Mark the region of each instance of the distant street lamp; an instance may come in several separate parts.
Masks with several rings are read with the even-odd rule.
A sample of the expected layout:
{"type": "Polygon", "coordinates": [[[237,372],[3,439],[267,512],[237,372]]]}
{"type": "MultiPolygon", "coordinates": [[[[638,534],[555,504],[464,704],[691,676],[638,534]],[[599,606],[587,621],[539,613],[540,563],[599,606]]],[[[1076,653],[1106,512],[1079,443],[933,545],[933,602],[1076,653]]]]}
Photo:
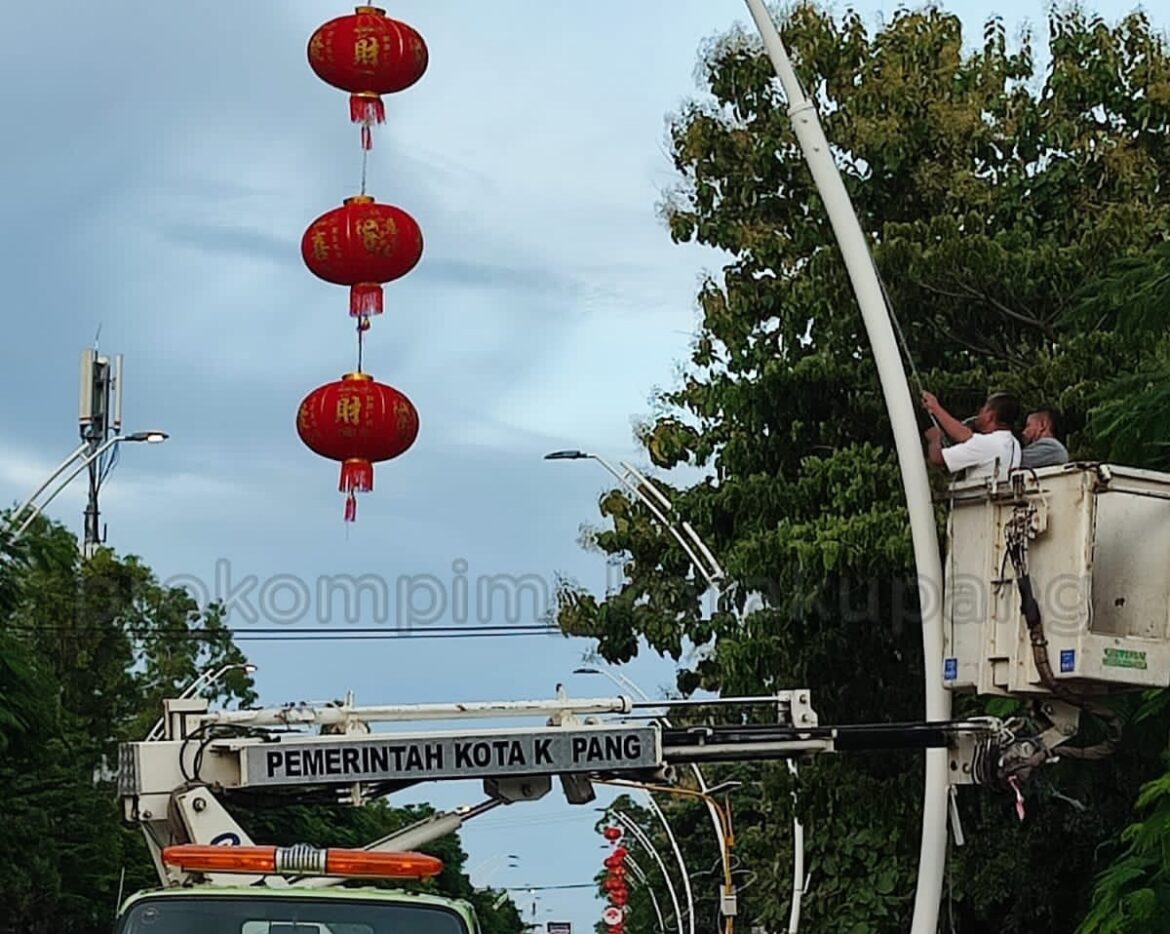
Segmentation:
{"type": "Polygon", "coordinates": [[[147,443],[151,444],[164,442],[170,435],[161,431],[145,431],[112,437],[87,455],[42,503],[36,506],[20,525],[13,530],[22,515],[48,487],[90,447],[89,441],[80,446],[63,462],[50,475],[17,510],[10,515],[4,529],[8,545],[18,541],[41,513],[78,475],[116,445],[126,442],[147,443]]]}
{"type": "MultiPolygon", "coordinates": [[[[258,666],[249,662],[226,664],[217,669],[208,668],[190,683],[181,693],[177,699],[182,700],[192,697],[203,687],[213,684],[230,671],[241,670],[247,674],[251,674],[258,670],[258,666]]],[[[165,717],[160,717],[145,738],[147,742],[157,739],[162,734],[165,724],[165,717]]]]}
{"type": "Polygon", "coordinates": [[[651,481],[631,465],[625,462],[619,462],[621,471],[598,455],[576,450],[561,450],[544,455],[546,460],[594,460],[616,478],[626,490],[642,502],[655,518],[677,541],[698,572],[712,589],[719,591],[721,582],[725,577],[725,573],[710,551],[687,521],[678,518],[672,519],[667,516],[675,511],[672,503],[651,481]]]}

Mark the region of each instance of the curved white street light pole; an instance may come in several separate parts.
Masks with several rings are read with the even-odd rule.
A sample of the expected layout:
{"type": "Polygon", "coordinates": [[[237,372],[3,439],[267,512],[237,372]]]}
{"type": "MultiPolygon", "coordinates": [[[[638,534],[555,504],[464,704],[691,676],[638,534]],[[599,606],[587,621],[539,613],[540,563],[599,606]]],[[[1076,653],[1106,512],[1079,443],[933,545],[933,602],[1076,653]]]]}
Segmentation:
{"type": "MultiPolygon", "coordinates": [[[[813,103],[805,96],[776,28],[762,0],[745,0],[787,98],[792,125],[837,239],[864,320],[891,423],[906,498],[916,561],[923,633],[926,720],[939,721],[950,719],[951,699],[942,681],[943,638],[941,596],[942,571],[929,483],[914,408],[885,299],[865,237],[833,158],[813,103]]],[[[936,934],[943,886],[947,836],[947,750],[927,749],[920,856],[912,934],[936,934]]]]}
{"type": "MultiPolygon", "coordinates": [[[[620,672],[614,672],[607,669],[590,667],[576,669],[574,673],[603,675],[618,687],[623,688],[646,701],[652,701],[648,694],[638,685],[620,672]]],[[[713,826],[714,832],[722,853],[726,851],[727,843],[721,819],[713,801],[704,798],[713,826]]],[[[710,790],[698,763],[692,763],[691,768],[701,791],[705,794],[710,790]]],[[[669,719],[663,716],[658,718],[667,726],[671,725],[669,719]]]]}
{"type": "Polygon", "coordinates": [[[674,507],[661,491],[636,469],[627,463],[621,462],[624,474],[599,455],[577,450],[560,450],[545,455],[545,460],[594,460],[616,478],[628,492],[642,502],[662,527],[674,537],[698,573],[702,575],[709,587],[719,593],[725,573],[706,546],[687,522],[681,520],[677,527],[666,514],[673,511],[674,507]]]}
{"type": "MultiPolygon", "coordinates": [[[[803,895],[806,889],[804,853],[804,829],[794,806],[793,829],[793,885],[788,934],[798,934],[803,895]]],[[[798,775],[798,768],[792,759],[786,760],[788,769],[795,779],[798,775]]],[[[795,806],[796,795],[794,791],[793,796],[795,806]]]]}
{"type": "Polygon", "coordinates": [[[647,804],[660,821],[670,842],[673,852],[680,868],[684,892],[688,908],[688,926],[689,934],[695,934],[695,907],[689,869],[686,864],[674,833],[664,813],[655,800],[652,793],[646,792],[647,804]]]}
{"type": "Polygon", "coordinates": [[[84,441],[67,457],[20,506],[9,515],[5,527],[6,532],[18,522],[22,513],[29,508],[41,493],[64,471],[89,449],[90,441],[84,441]]]}
{"type": "MultiPolygon", "coordinates": [[[[621,811],[613,811],[616,817],[635,837],[646,851],[654,858],[663,874],[674,909],[678,934],[684,934],[682,913],[676,889],[661,855],[651,841],[633,819],[621,811]]],[[[693,918],[693,904],[690,913],[693,918]]]]}
{"type": "Polygon", "coordinates": [[[651,901],[657,919],[660,934],[665,934],[665,924],[659,903],[653,888],[645,872],[631,854],[627,858],[631,870],[634,874],[636,879],[643,885],[651,901]]]}
{"type": "MultiPolygon", "coordinates": [[[[258,670],[258,666],[249,662],[226,664],[217,669],[208,668],[190,683],[181,693],[178,698],[180,700],[192,697],[201,687],[215,683],[225,674],[234,670],[242,670],[249,674],[253,673],[258,670]]],[[[165,717],[159,717],[146,737],[147,742],[155,740],[162,734],[165,724],[165,717]]]]}
{"type": "MultiPolygon", "coordinates": [[[[18,541],[42,512],[76,477],[115,445],[127,442],[137,442],[158,443],[166,440],[169,436],[163,431],[149,431],[111,437],[80,462],[75,468],[42,503],[35,507],[15,532],[10,534],[7,541],[11,544],[18,541]]],[[[39,494],[76,459],[76,452],[71,458],[59,467],[22,507],[20,511],[24,511],[39,494]]]]}

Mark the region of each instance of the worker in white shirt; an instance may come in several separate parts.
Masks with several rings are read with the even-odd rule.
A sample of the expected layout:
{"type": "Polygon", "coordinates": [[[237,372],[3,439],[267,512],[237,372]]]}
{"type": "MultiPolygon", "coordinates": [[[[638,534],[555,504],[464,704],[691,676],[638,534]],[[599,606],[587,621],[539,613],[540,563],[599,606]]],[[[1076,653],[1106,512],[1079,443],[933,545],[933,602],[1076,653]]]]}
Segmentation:
{"type": "Polygon", "coordinates": [[[1015,397],[1005,393],[997,393],[988,397],[975,418],[974,427],[970,427],[947,412],[932,393],[922,392],[922,404],[938,423],[924,433],[928,444],[927,456],[931,464],[946,468],[952,475],[965,470],[967,479],[991,477],[1006,481],[1011,470],[1021,466],[1021,447],[1013,432],[1021,407],[1015,397]],[[943,448],[942,437],[944,432],[953,443],[950,447],[943,448]]]}

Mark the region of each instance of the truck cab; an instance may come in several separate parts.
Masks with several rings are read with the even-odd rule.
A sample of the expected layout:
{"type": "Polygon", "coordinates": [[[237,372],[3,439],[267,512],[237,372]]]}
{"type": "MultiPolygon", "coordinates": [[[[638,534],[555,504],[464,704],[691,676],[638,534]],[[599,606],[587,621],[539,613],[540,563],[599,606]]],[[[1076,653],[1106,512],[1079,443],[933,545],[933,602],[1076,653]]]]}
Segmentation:
{"type": "Polygon", "coordinates": [[[473,907],[465,901],[397,890],[368,887],[335,887],[304,890],[250,886],[193,885],[185,887],[148,890],[131,895],[121,907],[114,934],[480,934],[473,907]]]}

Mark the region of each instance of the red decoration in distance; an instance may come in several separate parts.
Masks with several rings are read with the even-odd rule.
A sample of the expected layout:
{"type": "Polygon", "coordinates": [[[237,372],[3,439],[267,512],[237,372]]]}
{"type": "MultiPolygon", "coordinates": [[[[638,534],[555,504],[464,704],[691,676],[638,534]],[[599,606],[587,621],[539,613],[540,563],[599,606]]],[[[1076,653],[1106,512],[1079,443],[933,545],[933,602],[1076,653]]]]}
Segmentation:
{"type": "Polygon", "coordinates": [[[336,18],[319,27],[310,38],[307,52],[311,68],[326,83],[350,93],[350,121],[362,124],[362,147],[367,150],[372,147],[371,124],[385,122],[385,113],[381,95],[401,91],[416,83],[426,71],[429,55],[426,45],[419,33],[405,23],[387,17],[384,10],[374,6],[357,6],[354,13],[336,18]]]}
{"type": "Polygon", "coordinates": [[[367,373],[348,373],[341,380],[318,387],[303,400],[298,411],[297,428],[301,440],[312,450],[321,456],[342,462],[339,489],[346,494],[345,521],[356,519],[356,493],[373,491],[373,463],[393,459],[409,449],[416,439],[419,428],[418,412],[408,398],[393,387],[377,382],[367,373]]]}
{"type": "Polygon", "coordinates": [[[615,826],[609,826],[603,829],[603,835],[605,839],[612,842],[621,838],[622,834],[621,829],[615,826]]]}
{"type": "Polygon", "coordinates": [[[422,233],[416,221],[406,211],[394,206],[376,202],[372,197],[361,195],[345,199],[342,207],[333,209],[312,222],[302,237],[302,257],[307,267],[320,278],[331,283],[351,286],[350,315],[358,318],[383,313],[383,292],[381,284],[404,276],[419,262],[423,249],[422,233]]]}

